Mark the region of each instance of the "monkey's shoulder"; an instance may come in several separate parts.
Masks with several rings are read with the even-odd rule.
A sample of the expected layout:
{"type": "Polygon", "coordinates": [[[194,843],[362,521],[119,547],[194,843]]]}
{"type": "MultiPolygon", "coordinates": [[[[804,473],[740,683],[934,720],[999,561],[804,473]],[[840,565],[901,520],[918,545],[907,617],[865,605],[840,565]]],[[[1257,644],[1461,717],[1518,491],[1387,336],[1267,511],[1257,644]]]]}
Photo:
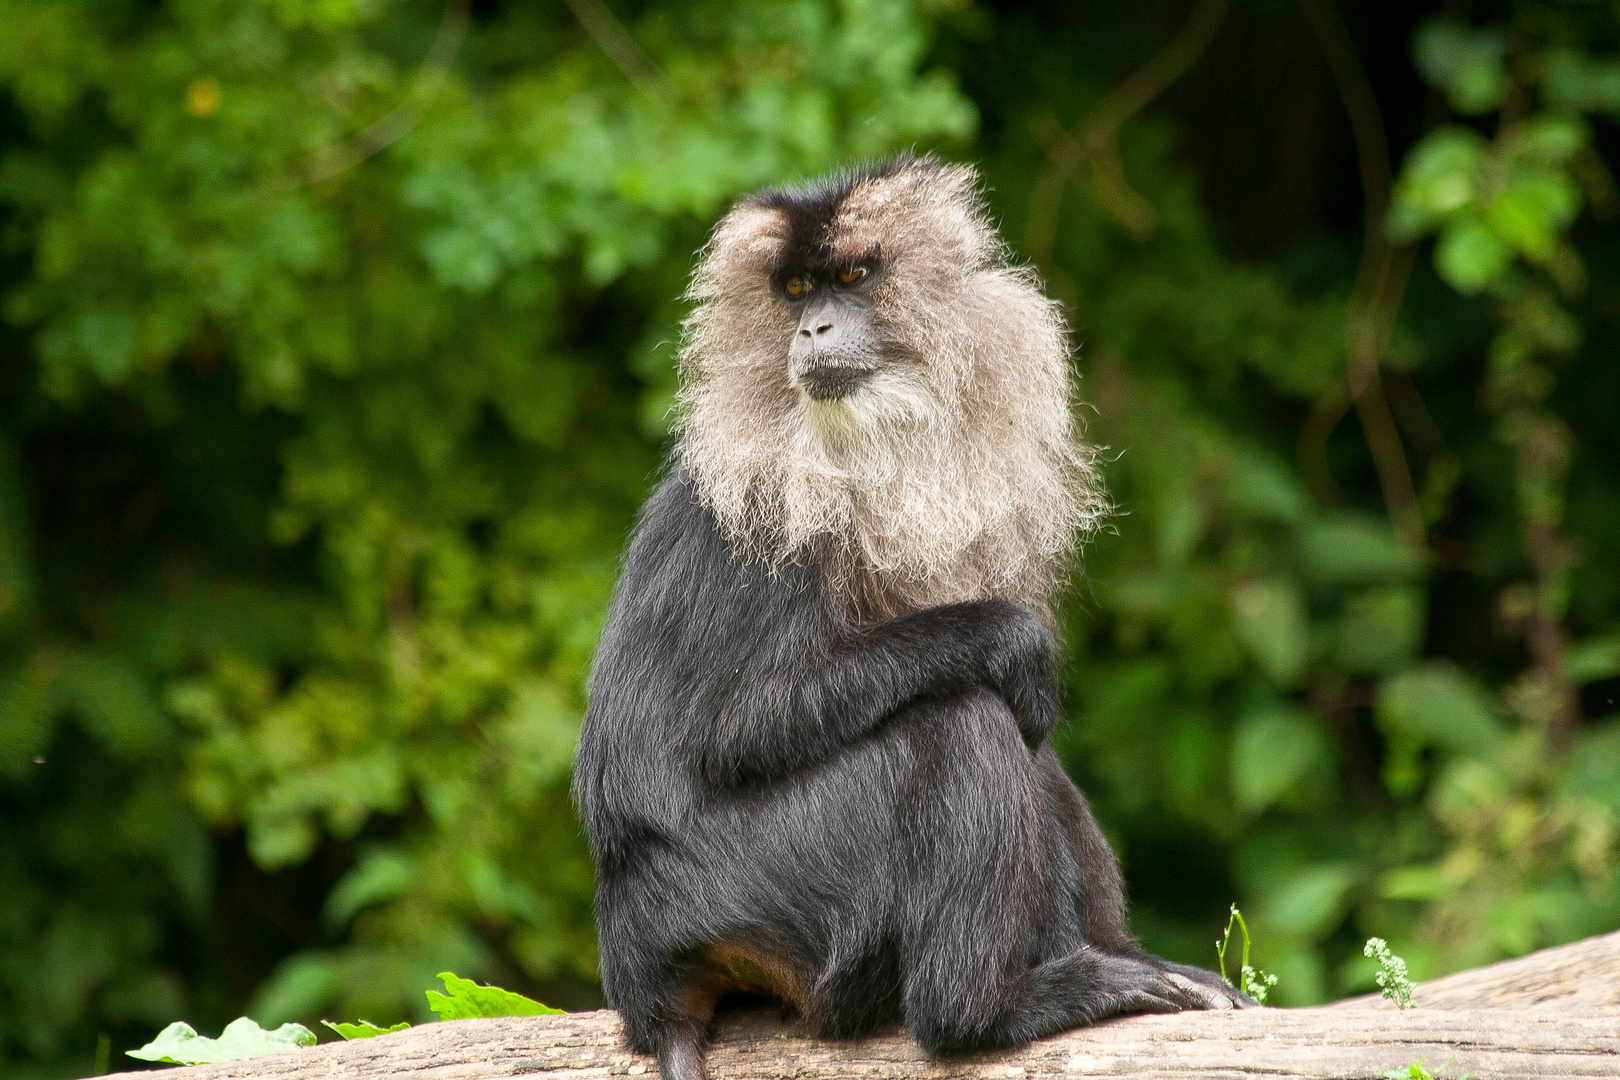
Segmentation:
{"type": "Polygon", "coordinates": [[[778,654],[788,642],[823,634],[830,614],[824,589],[800,567],[771,568],[737,554],[688,478],[676,472],[665,479],[646,502],[630,541],[619,581],[593,664],[590,691],[594,712],[613,722],[663,727],[689,719],[696,704],[725,685],[740,668],[757,668],[765,657],[778,654]]]}
{"type": "Polygon", "coordinates": [[[736,604],[749,608],[781,602],[822,600],[823,578],[813,559],[768,565],[759,557],[741,549],[727,534],[713,511],[705,504],[691,477],[676,469],[659,484],[643,506],[626,553],[615,607],[672,607],[690,617],[702,615],[708,606],[736,604]]]}
{"type": "Polygon", "coordinates": [[[724,554],[728,546],[717,517],[704,503],[692,479],[683,470],[675,469],[663,478],[644,503],[632,533],[627,561],[657,553],[687,551],[692,554],[711,557],[724,554]]]}

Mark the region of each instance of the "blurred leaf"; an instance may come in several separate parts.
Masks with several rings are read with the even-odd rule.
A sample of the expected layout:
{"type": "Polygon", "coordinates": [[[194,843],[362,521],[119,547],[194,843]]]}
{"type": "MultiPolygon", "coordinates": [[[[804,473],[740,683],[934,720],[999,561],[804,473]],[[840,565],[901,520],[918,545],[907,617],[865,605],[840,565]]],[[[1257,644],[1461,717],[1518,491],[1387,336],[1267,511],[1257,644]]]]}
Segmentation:
{"type": "Polygon", "coordinates": [[[321,1020],[322,1024],[341,1036],[345,1041],[373,1037],[378,1035],[389,1034],[412,1027],[409,1022],[400,1022],[386,1028],[378,1026],[364,1020],[360,1020],[354,1023],[336,1022],[321,1020]]]}
{"type": "Polygon", "coordinates": [[[1471,678],[1444,664],[1432,664],[1401,673],[1383,683],[1378,692],[1375,707],[1380,724],[1385,730],[1411,736],[1423,744],[1458,752],[1479,752],[1487,750],[1501,737],[1504,729],[1490,698],[1471,678]]]}
{"type": "Polygon", "coordinates": [[[1557,108],[1573,109],[1584,112],[1620,112],[1620,60],[1595,58],[1574,48],[1561,47],[1551,50],[1545,60],[1544,91],[1548,103],[1557,108]]]}
{"type": "Polygon", "coordinates": [[[1310,510],[1310,500],[1298,478],[1288,467],[1273,459],[1251,451],[1241,451],[1233,455],[1227,479],[1227,501],[1236,510],[1259,519],[1297,525],[1306,518],[1310,510]]]}
{"type": "Polygon", "coordinates": [[[1391,234],[1398,240],[1411,240],[1429,231],[1452,215],[1471,205],[1476,199],[1480,173],[1489,152],[1489,143],[1471,129],[1452,126],[1440,128],[1424,136],[1409,154],[1403,166],[1394,191],[1389,223],[1391,234]]]}
{"type": "Polygon", "coordinates": [[[89,730],[112,746],[121,757],[154,754],[171,745],[175,735],[172,722],[157,706],[151,688],[124,657],[89,653],[76,655],[63,666],[56,688],[57,700],[76,714],[89,730]]]}
{"type": "Polygon", "coordinates": [[[1350,599],[1339,629],[1337,660],[1348,672],[1391,673],[1410,663],[1421,645],[1426,622],[1426,607],[1424,594],[1415,588],[1393,587],[1372,589],[1357,594],[1350,599]]]}
{"type": "Polygon", "coordinates": [[[1420,28],[1415,38],[1414,53],[1419,68],[1428,82],[1445,90],[1454,108],[1466,114],[1480,114],[1495,108],[1507,90],[1506,45],[1503,35],[1498,30],[1474,28],[1455,20],[1442,18],[1429,21],[1420,28]]]}
{"type": "Polygon", "coordinates": [[[1247,714],[1240,720],[1234,735],[1232,758],[1232,790],[1239,808],[1249,813],[1260,812],[1274,803],[1315,769],[1332,761],[1332,745],[1318,723],[1309,714],[1289,708],[1268,707],[1247,714]]]}
{"type": "Polygon", "coordinates": [[[1389,871],[1378,882],[1378,894],[1386,899],[1397,900],[1424,901],[1435,900],[1445,895],[1454,886],[1447,878],[1442,868],[1437,866],[1409,866],[1389,871]]]}
{"type": "Polygon", "coordinates": [[[1344,864],[1324,864],[1291,872],[1270,887],[1263,909],[1264,922],[1279,933],[1291,936],[1314,936],[1333,924],[1343,913],[1347,894],[1357,877],[1354,867],[1344,864]]]}
{"type": "Polygon", "coordinates": [[[19,667],[0,677],[0,762],[0,768],[14,775],[26,771],[44,751],[53,732],[51,709],[53,702],[54,671],[37,662],[19,667]]]}
{"type": "Polygon", "coordinates": [[[560,1015],[564,1010],[549,1007],[519,994],[492,986],[482,986],[448,972],[438,974],[448,992],[444,994],[431,990],[425,992],[431,1009],[442,1020],[449,1020],[482,1017],[560,1015]]]}
{"type": "MultiPolygon", "coordinates": [[[[1510,816],[1518,816],[1525,825],[1533,826],[1533,812],[1527,817],[1523,812],[1532,808],[1521,802],[1514,807],[1512,779],[1495,763],[1475,757],[1463,757],[1444,764],[1437,777],[1430,801],[1436,815],[1462,834],[1476,832],[1485,823],[1506,824],[1510,816]]],[[[1504,836],[1512,847],[1512,837],[1504,836]]]]}
{"type": "MultiPolygon", "coordinates": [[[[1467,215],[1445,226],[1435,250],[1435,265],[1442,278],[1463,293],[1469,294],[1481,291],[1506,272],[1511,264],[1512,251],[1507,240],[1485,222],[1467,215]]],[[[1527,231],[1535,226],[1527,225],[1527,231]]]]}
{"type": "MultiPolygon", "coordinates": [[[[1516,133],[1518,153],[1538,165],[1563,165],[1591,146],[1591,132],[1587,123],[1579,117],[1551,114],[1536,114],[1524,121],[1516,133]]],[[[1579,188],[1559,193],[1553,197],[1553,205],[1563,213],[1565,224],[1573,219],[1579,198],[1579,188]]],[[[1551,172],[1552,177],[1572,183],[1562,172],[1551,172]]]]}
{"type": "Polygon", "coordinates": [[[1278,976],[1279,982],[1269,999],[1270,1004],[1291,1007],[1300,1007],[1321,1004],[1331,1000],[1336,996],[1330,988],[1322,957],[1315,949],[1304,946],[1280,949],[1275,946],[1265,954],[1267,968],[1278,976]]]}
{"type": "MultiPolygon", "coordinates": [[[[1545,260],[1551,256],[1562,231],[1575,217],[1580,205],[1579,189],[1572,178],[1554,170],[1538,170],[1517,175],[1499,191],[1486,210],[1486,219],[1493,233],[1531,258],[1545,260]]],[[[1480,279],[1482,284],[1493,274],[1480,279]]]]}
{"type": "Polygon", "coordinates": [[[263,1030],[251,1019],[243,1017],[231,1022],[217,1040],[200,1036],[185,1022],[176,1022],[169,1025],[153,1040],[139,1049],[127,1051],[128,1056],[149,1061],[187,1065],[204,1064],[257,1056],[314,1045],[317,1037],[308,1029],[296,1023],[284,1024],[272,1031],[263,1030]]]}
{"type": "Polygon", "coordinates": [[[1620,676],[1620,634],[1579,641],[1571,647],[1564,661],[1564,676],[1572,683],[1578,685],[1620,676]]]}
{"type": "Polygon", "coordinates": [[[1303,600],[1291,583],[1283,580],[1244,583],[1234,591],[1233,604],[1238,634],[1267,675],[1281,686],[1291,685],[1300,675],[1308,654],[1308,632],[1303,600]]]}
{"type": "Polygon", "coordinates": [[[324,925],[335,928],[345,925],[361,910],[370,905],[395,898],[408,890],[416,879],[417,867],[409,857],[400,852],[385,849],[369,853],[332,888],[321,911],[324,925]]]}
{"type": "Polygon", "coordinates": [[[1401,544],[1387,524],[1352,515],[1335,515],[1311,523],[1299,532],[1299,552],[1302,569],[1312,581],[1326,585],[1340,585],[1412,579],[1421,573],[1422,566],[1401,544]]]}
{"type": "Polygon", "coordinates": [[[1187,493],[1176,493],[1159,516],[1156,534],[1157,547],[1162,561],[1171,567],[1183,564],[1190,555],[1203,533],[1205,525],[1204,507],[1199,500],[1187,493]]]}
{"type": "Polygon", "coordinates": [[[278,964],[271,976],[256,991],[250,1005],[253,1012],[272,1021],[289,1017],[315,1014],[336,999],[343,986],[345,971],[338,958],[320,952],[306,951],[288,957],[278,964]]]}
{"type": "Polygon", "coordinates": [[[1620,721],[1610,721],[1598,727],[1580,731],[1571,752],[1569,766],[1561,786],[1563,794],[1572,800],[1591,799],[1608,809],[1616,823],[1620,823],[1620,721]]]}

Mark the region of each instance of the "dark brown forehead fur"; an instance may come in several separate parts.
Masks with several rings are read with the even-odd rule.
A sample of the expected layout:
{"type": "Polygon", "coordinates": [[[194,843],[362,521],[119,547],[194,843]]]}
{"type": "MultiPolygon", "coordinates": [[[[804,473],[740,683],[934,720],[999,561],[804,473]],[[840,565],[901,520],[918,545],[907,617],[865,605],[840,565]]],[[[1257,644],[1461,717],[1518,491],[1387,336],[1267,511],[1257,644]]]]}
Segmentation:
{"type": "Polygon", "coordinates": [[[888,177],[917,161],[912,155],[906,154],[840,171],[807,184],[766,190],[748,198],[743,204],[778,211],[788,224],[787,236],[771,266],[773,278],[792,272],[821,274],[847,263],[852,258],[876,258],[880,255],[875,240],[870,250],[857,253],[835,251],[831,243],[833,224],[840,208],[857,186],[864,182],[888,177]]]}

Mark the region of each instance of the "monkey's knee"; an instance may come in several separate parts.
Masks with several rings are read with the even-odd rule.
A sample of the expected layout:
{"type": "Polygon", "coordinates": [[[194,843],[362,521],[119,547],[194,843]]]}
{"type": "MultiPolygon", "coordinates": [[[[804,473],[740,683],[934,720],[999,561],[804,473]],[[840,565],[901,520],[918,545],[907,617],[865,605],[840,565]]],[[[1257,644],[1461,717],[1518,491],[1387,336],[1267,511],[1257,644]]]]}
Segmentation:
{"type": "MultiPolygon", "coordinates": [[[[936,706],[914,728],[913,745],[917,752],[907,800],[901,805],[907,833],[922,851],[937,851],[950,859],[990,860],[999,866],[1029,848],[1030,834],[1040,816],[1040,794],[1032,755],[1023,743],[1009,709],[992,692],[978,691],[936,706]]],[[[954,878],[967,869],[959,865],[950,872],[954,878]]]]}
{"type": "Polygon", "coordinates": [[[1011,709],[995,692],[984,688],[975,688],[947,699],[930,701],[915,707],[908,719],[910,739],[925,766],[950,769],[965,775],[982,777],[988,774],[1011,774],[1026,783],[1032,775],[1034,759],[1023,739],[1011,709]]]}

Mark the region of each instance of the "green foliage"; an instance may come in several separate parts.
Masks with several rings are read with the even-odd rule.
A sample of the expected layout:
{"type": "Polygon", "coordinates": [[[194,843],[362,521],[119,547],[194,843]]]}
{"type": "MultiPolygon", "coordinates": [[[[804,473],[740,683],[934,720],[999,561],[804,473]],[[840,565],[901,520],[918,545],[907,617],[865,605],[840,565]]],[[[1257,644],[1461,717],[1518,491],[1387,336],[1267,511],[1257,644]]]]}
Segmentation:
{"type": "Polygon", "coordinates": [[[1506,35],[1496,28],[1474,28],[1451,19],[1438,19],[1425,24],[1418,32],[1414,46],[1414,55],[1420,70],[1430,83],[1445,91],[1453,108],[1462,113],[1472,115],[1486,113],[1498,107],[1510,84],[1505,62],[1507,50],[1506,35]]]}
{"type": "Polygon", "coordinates": [[[1226,973],[1226,957],[1234,924],[1242,935],[1242,949],[1239,970],[1241,989],[1261,1004],[1265,1004],[1271,990],[1278,983],[1278,977],[1251,966],[1250,961],[1251,940],[1246,922],[1236,905],[1230,907],[1230,916],[1221,940],[1216,943],[1219,972],[1228,985],[1233,985],[1226,973]]]}
{"type": "Polygon", "coordinates": [[[1394,1002],[1400,1010],[1414,1007],[1411,996],[1417,985],[1409,978],[1406,962],[1391,952],[1386,942],[1382,938],[1372,937],[1365,943],[1363,954],[1377,963],[1378,967],[1375,979],[1383,997],[1394,1002]]]}
{"type": "MultiPolygon", "coordinates": [[[[1376,361],[1400,467],[1409,470],[1414,506],[1407,520],[1390,512],[1387,442],[1375,449],[1346,346],[1367,318],[1354,276],[1362,241],[1242,261],[1227,254],[1170,155],[1181,134],[1146,116],[1120,128],[1126,179],[1157,212],[1157,229],[1144,241],[1084,165],[1054,184],[1040,125],[1050,115],[1079,132],[1095,100],[1126,75],[1089,54],[1067,55],[1044,23],[1000,46],[1043,79],[985,107],[992,181],[1008,210],[1009,234],[1051,218],[1050,245],[1031,252],[1080,327],[1090,437],[1120,453],[1106,469],[1114,501],[1129,512],[1087,550],[1086,580],[1066,624],[1075,725],[1059,735],[1060,748],[1122,853],[1138,926],[1150,946],[1196,963],[1211,920],[1180,914],[1188,875],[1201,873],[1203,906],[1225,889],[1262,933],[1280,1004],[1305,1004],[1372,987],[1376,970],[1358,948],[1374,932],[1391,940],[1421,978],[1620,925],[1620,825],[1597,747],[1613,748],[1617,560],[1577,537],[1612,535],[1616,450],[1595,403],[1618,392],[1609,355],[1610,321],[1589,298],[1611,287],[1615,236],[1603,217],[1609,175],[1592,139],[1598,106],[1551,102],[1550,41],[1600,83],[1612,16],[1559,11],[1556,34],[1521,23],[1427,28],[1413,41],[1415,62],[1467,119],[1441,122],[1399,158],[1394,200],[1382,226],[1417,263],[1376,361]]],[[[1017,83],[1012,64],[980,82],[1017,83]]],[[[1200,86],[1225,85],[1211,67],[1200,86]]]]}
{"type": "Polygon", "coordinates": [[[409,1022],[402,1021],[388,1027],[378,1026],[362,1019],[354,1023],[336,1022],[321,1020],[322,1024],[342,1037],[345,1041],[373,1037],[406,1029],[412,1026],[409,1022]]]}
{"type": "MultiPolygon", "coordinates": [[[[1421,1058],[1403,1069],[1384,1071],[1377,1075],[1384,1080],[1445,1080],[1437,1073],[1430,1072],[1424,1065],[1425,1059],[1421,1058]]],[[[1454,1080],[1469,1080],[1476,1075],[1472,1070],[1458,1076],[1454,1080]]],[[[1441,1066],[1441,1070],[1450,1065],[1452,1059],[1448,1058],[1446,1062],[1441,1066]]]]}
{"type": "Polygon", "coordinates": [[[126,1051],[129,1056],[148,1061],[186,1065],[204,1064],[257,1056],[314,1045],[317,1039],[310,1030],[297,1023],[288,1023],[268,1032],[246,1016],[230,1022],[217,1040],[201,1036],[188,1024],[177,1021],[164,1028],[155,1039],[138,1049],[126,1051]]]}
{"type": "Polygon", "coordinates": [[[415,988],[448,967],[596,1001],[591,869],[566,793],[584,678],[625,533],[659,460],[685,274],[715,214],[743,192],[867,156],[972,133],[976,115],[947,72],[924,66],[930,26],[900,0],[643,4],[628,27],[658,68],[653,96],[624,76],[562,6],[513,4],[475,21],[435,94],[411,92],[441,24],[443,4],[233,0],[223,3],[0,0],[2,304],[11,355],[0,403],[0,771],[9,834],[0,841],[0,880],[9,895],[0,972],[44,971],[49,988],[0,1021],[0,1072],[32,1061],[54,1073],[87,1068],[99,1029],[136,1042],[176,1013],[310,1020],[329,1009],[391,1021],[431,1016],[415,988]],[[311,183],[407,99],[402,137],[368,159],[311,183]],[[276,909],[294,879],[311,881],[319,922],[276,909]]]}
{"type": "Polygon", "coordinates": [[[442,972],[438,977],[443,983],[447,992],[443,994],[432,990],[425,991],[429,1007],[441,1020],[449,1020],[485,1017],[557,1015],[565,1011],[550,1007],[517,993],[493,986],[482,986],[449,972],[442,972]]]}
{"type": "Polygon", "coordinates": [[[1590,130],[1576,118],[1551,114],[1526,120],[1491,144],[1469,128],[1447,127],[1428,136],[1416,147],[1402,176],[1390,225],[1397,238],[1410,239],[1438,230],[1435,264],[1443,278],[1464,292],[1478,292],[1502,280],[1517,256],[1568,275],[1574,272],[1563,264],[1575,257],[1562,238],[1582,206],[1582,191],[1571,165],[1590,142],[1590,130]]]}

